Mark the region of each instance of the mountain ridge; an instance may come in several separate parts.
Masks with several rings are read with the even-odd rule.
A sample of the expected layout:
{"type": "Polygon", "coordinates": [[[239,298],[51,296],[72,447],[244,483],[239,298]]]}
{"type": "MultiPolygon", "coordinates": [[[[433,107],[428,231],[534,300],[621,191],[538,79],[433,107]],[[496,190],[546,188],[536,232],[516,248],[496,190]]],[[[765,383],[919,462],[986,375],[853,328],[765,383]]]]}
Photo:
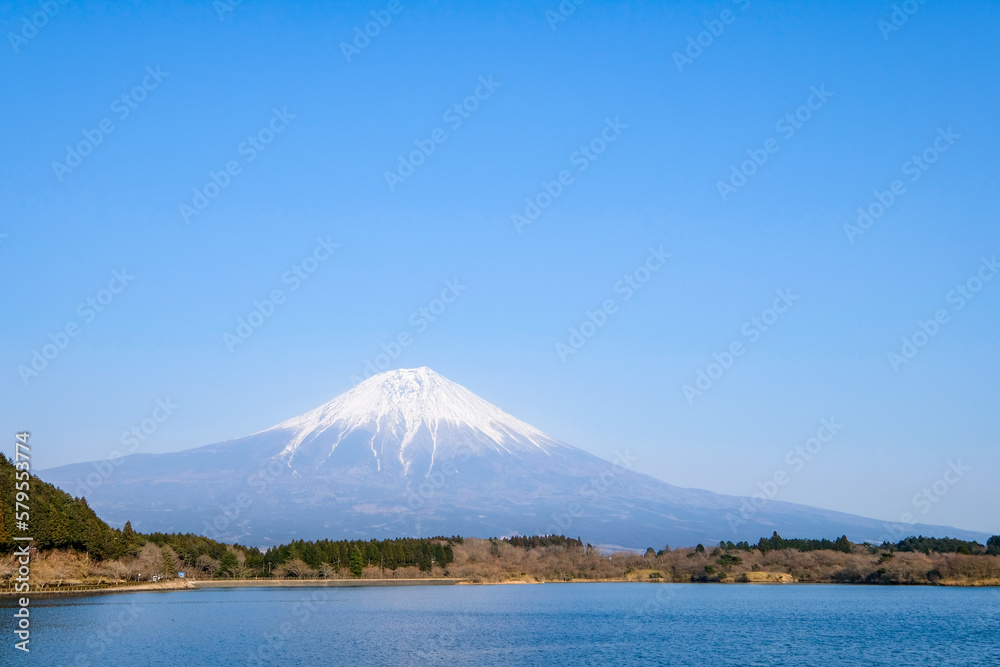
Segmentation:
{"type": "Polygon", "coordinates": [[[930,536],[985,540],[987,534],[938,526],[886,522],[772,499],[749,516],[739,516],[746,498],[675,486],[635,470],[637,461],[626,448],[613,463],[557,440],[425,367],[391,371],[375,376],[314,409],[248,436],[174,453],[126,456],[100,484],[88,484],[96,464],[75,464],[43,471],[45,478],[71,493],[83,494],[104,519],[119,526],[127,520],[144,532],[202,532],[222,541],[249,541],[259,544],[338,537],[377,538],[443,534],[498,536],[514,534],[577,534],[592,543],[630,547],[660,542],[679,545],[756,539],[775,530],[808,538],[843,534],[855,541],[892,539],[915,531],[930,536]]]}

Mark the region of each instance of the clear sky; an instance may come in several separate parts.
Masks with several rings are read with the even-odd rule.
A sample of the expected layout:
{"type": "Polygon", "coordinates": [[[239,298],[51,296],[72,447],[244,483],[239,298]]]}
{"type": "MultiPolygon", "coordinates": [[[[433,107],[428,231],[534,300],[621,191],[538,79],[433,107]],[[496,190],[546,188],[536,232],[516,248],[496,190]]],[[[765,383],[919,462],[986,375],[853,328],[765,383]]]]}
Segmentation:
{"type": "Polygon", "coordinates": [[[996,2],[908,3],[875,2],[505,3],[54,2],[0,3],[3,147],[0,156],[2,289],[0,433],[30,429],[36,468],[108,457],[128,429],[148,421],[139,451],[165,453],[245,435],[311,409],[348,389],[370,361],[384,368],[428,366],[558,438],[609,459],[625,447],[640,459],[639,469],[674,484],[746,496],[784,472],[777,498],[896,521],[909,512],[918,521],[1000,533],[999,280],[991,280],[999,254],[1000,6],[996,2]],[[835,421],[807,455],[788,454],[817,434],[824,419],[835,421]]]}

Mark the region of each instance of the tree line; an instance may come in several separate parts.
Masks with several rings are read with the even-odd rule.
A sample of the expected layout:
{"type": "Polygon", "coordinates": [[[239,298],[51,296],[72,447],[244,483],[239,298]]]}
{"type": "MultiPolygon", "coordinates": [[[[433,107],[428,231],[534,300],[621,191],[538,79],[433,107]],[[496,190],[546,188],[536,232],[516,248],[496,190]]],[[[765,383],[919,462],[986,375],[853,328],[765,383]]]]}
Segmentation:
{"type": "MultiPolygon", "coordinates": [[[[945,554],[954,553],[969,555],[1000,555],[1000,536],[990,537],[985,544],[953,538],[939,538],[918,536],[905,538],[897,543],[884,542],[880,545],[865,543],[871,553],[876,553],[880,550],[890,552],[918,552],[926,554],[937,553],[945,554]]],[[[770,538],[762,538],[755,544],[744,541],[734,543],[730,541],[721,541],[718,548],[727,551],[739,550],[749,552],[756,550],[766,554],[770,551],[795,550],[800,552],[823,551],[835,551],[852,554],[855,544],[844,535],[832,541],[828,539],[802,539],[798,538],[784,539],[775,530],[770,538]]],[[[696,552],[704,551],[704,545],[697,545],[696,552]]]]}
{"type": "Polygon", "coordinates": [[[156,565],[164,573],[187,570],[195,574],[219,577],[248,577],[278,574],[295,576],[295,571],[338,572],[342,569],[349,570],[353,576],[361,576],[363,568],[374,565],[390,570],[412,566],[428,573],[434,566],[443,567],[454,561],[453,545],[462,543],[462,537],[407,538],[380,540],[298,541],[269,548],[264,553],[257,547],[223,543],[201,535],[157,532],[146,534],[136,532],[128,521],[121,529],[112,528],[95,514],[84,497],[76,498],[35,476],[29,476],[29,531],[18,530],[14,508],[18,470],[8,457],[0,452],[0,554],[9,554],[16,548],[15,535],[30,535],[33,539],[32,545],[40,551],[63,550],[86,553],[94,561],[128,561],[142,556],[148,561],[156,557],[150,547],[155,547],[162,556],[163,566],[156,565]],[[303,563],[305,567],[281,568],[290,564],[303,563]]]}
{"type": "Polygon", "coordinates": [[[41,550],[56,549],[69,549],[86,552],[96,559],[115,559],[131,555],[131,547],[122,531],[110,527],[98,517],[88,505],[85,498],[75,498],[50,484],[44,482],[34,476],[30,476],[27,497],[29,530],[25,532],[17,528],[15,505],[18,469],[4,454],[0,453],[0,549],[0,553],[8,553],[14,549],[15,542],[12,538],[17,535],[30,535],[33,539],[33,546],[41,550]]]}
{"type": "MultiPolygon", "coordinates": [[[[201,535],[172,533],[138,533],[128,521],[121,529],[113,528],[97,517],[84,498],[77,498],[31,475],[29,532],[19,530],[14,510],[18,479],[15,465],[0,452],[0,554],[11,554],[15,548],[14,535],[31,534],[34,547],[43,553],[57,551],[84,554],[87,561],[111,564],[104,569],[116,579],[145,578],[156,572],[170,576],[182,570],[199,577],[234,578],[268,577],[413,576],[479,576],[484,571],[509,561],[526,573],[525,563],[549,563],[542,575],[575,578],[613,577],[619,567],[625,573],[651,563],[672,568],[654,578],[676,581],[723,580],[727,570],[737,571],[769,566],[772,562],[796,566],[802,559],[768,560],[770,554],[833,554],[854,557],[864,553],[873,559],[873,572],[858,574],[848,566],[828,575],[830,580],[856,581],[860,577],[884,578],[898,575],[907,581],[943,577],[936,568],[915,574],[901,571],[905,563],[913,572],[922,563],[906,555],[1000,556],[1000,535],[989,538],[985,544],[951,538],[909,537],[897,542],[854,544],[845,535],[835,539],[783,539],[776,531],[754,543],[723,541],[709,553],[703,545],[671,552],[670,546],[609,560],[589,544],[563,535],[514,536],[475,541],[472,548],[461,536],[372,540],[298,540],[262,550],[256,547],[226,544],[201,535]]],[[[802,576],[822,566],[819,561],[801,561],[807,563],[802,576]]]]}

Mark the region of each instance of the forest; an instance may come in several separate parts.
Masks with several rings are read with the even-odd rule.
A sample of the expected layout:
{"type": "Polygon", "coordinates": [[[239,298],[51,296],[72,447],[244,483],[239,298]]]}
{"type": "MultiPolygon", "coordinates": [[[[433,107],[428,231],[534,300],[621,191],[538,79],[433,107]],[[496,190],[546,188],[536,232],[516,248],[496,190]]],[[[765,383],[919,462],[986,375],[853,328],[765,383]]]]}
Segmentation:
{"type": "MultiPolygon", "coordinates": [[[[908,537],[896,543],[854,544],[845,536],[834,539],[785,539],[775,533],[754,543],[723,541],[713,547],[647,548],[644,553],[629,551],[606,552],[579,539],[560,535],[495,537],[486,539],[445,536],[375,540],[300,540],[262,550],[257,547],[222,543],[196,534],[137,533],[128,522],[120,530],[107,525],[92,511],[84,498],[75,498],[36,477],[29,476],[30,534],[33,538],[32,573],[36,586],[125,585],[162,580],[186,580],[227,579],[416,579],[442,576],[468,583],[614,581],[672,582],[676,583],[789,582],[885,584],[1000,585],[1000,536],[992,537],[984,544],[950,538],[908,537]]],[[[14,464],[0,453],[0,589],[9,588],[16,569],[14,536],[19,534],[12,507],[19,482],[14,464]]]]}

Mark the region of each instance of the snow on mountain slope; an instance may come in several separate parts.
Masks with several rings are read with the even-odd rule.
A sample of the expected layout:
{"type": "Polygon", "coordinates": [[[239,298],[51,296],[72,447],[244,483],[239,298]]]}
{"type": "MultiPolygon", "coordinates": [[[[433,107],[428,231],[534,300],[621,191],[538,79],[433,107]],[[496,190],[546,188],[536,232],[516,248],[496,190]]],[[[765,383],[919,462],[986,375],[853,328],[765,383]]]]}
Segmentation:
{"type": "Polygon", "coordinates": [[[799,537],[833,537],[845,534],[855,542],[915,534],[985,540],[982,534],[919,524],[891,526],[877,520],[773,500],[747,514],[748,499],[674,486],[637,471],[642,457],[624,445],[614,463],[560,442],[426,368],[395,370],[370,378],[318,408],[257,433],[237,439],[173,453],[135,454],[116,460],[68,465],[42,472],[42,478],[87,501],[104,520],[148,532],[195,532],[226,541],[271,544],[295,539],[370,538],[459,534],[484,537],[513,534],[566,533],[595,543],[642,547],[654,544],[686,545],[758,539],[775,531],[799,537]]]}
{"type": "Polygon", "coordinates": [[[321,464],[344,442],[345,438],[358,432],[370,434],[369,446],[378,470],[391,467],[387,463],[398,463],[404,474],[410,474],[419,454],[429,454],[429,466],[440,456],[454,457],[463,447],[475,456],[492,452],[511,455],[548,453],[569,447],[426,367],[390,371],[370,378],[324,405],[265,430],[261,434],[285,431],[289,441],[279,455],[293,465],[300,450],[310,449],[310,461],[321,464]]]}

